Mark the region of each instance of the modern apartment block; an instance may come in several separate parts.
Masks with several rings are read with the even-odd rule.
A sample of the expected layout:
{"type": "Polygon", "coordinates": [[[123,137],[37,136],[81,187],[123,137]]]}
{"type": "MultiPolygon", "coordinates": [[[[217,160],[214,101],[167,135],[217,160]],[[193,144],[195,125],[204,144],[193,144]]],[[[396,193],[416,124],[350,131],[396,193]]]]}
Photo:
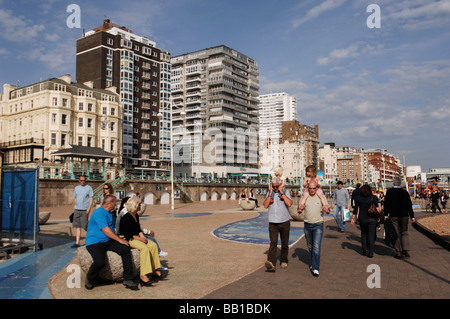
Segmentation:
{"type": "Polygon", "coordinates": [[[7,84],[3,85],[3,92],[0,96],[0,148],[4,155],[4,164],[13,164],[40,162],[51,159],[51,154],[56,151],[76,145],[100,148],[116,156],[112,163],[121,164],[122,144],[122,112],[119,95],[115,93],[115,88],[103,89],[95,88],[92,82],[80,83],[71,83],[71,75],[65,75],[58,78],[53,78],[20,88],[7,84]]]}
{"type": "Polygon", "coordinates": [[[259,133],[260,141],[265,141],[268,139],[278,140],[281,136],[282,130],[282,121],[292,121],[297,120],[297,103],[296,98],[285,93],[272,93],[259,96],[260,103],[259,108],[259,133]]]}
{"type": "MultiPolygon", "coordinates": [[[[156,43],[143,36],[133,34],[131,30],[112,23],[108,20],[104,20],[103,26],[85,33],[77,42],[76,74],[77,82],[92,81],[97,88],[117,87],[123,107],[123,156],[125,167],[146,170],[159,169],[161,165],[160,144],[160,121],[159,117],[161,98],[161,71],[166,78],[170,71],[167,54],[156,47],[156,43]]],[[[162,121],[167,125],[168,117],[163,117],[162,121]]],[[[164,84],[164,93],[167,93],[167,84],[164,84]]],[[[167,97],[163,102],[167,109],[167,97]]],[[[163,139],[167,139],[166,133],[163,139]]]]}
{"type": "Polygon", "coordinates": [[[250,172],[258,173],[257,142],[258,123],[259,69],[256,61],[241,53],[226,46],[223,45],[172,57],[171,62],[172,69],[171,86],[174,137],[176,146],[174,149],[177,154],[175,166],[176,171],[197,177],[213,175],[221,177],[225,177],[250,172]]]}

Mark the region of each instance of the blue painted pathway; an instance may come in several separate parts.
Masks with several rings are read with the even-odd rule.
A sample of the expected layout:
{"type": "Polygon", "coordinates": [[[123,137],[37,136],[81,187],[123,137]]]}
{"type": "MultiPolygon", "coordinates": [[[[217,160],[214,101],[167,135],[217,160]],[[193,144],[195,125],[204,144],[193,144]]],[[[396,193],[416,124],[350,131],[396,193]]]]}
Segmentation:
{"type": "Polygon", "coordinates": [[[76,256],[76,250],[69,247],[73,244],[73,240],[59,239],[51,238],[40,236],[44,249],[36,252],[30,251],[0,263],[0,299],[52,299],[51,295],[48,289],[47,283],[50,278],[68,264],[76,256]]]}

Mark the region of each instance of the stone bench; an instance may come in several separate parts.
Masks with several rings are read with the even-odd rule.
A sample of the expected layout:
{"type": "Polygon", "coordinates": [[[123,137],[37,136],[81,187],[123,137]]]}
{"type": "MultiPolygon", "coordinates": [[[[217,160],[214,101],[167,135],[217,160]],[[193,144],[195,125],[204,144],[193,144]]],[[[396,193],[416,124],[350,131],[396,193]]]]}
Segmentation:
{"type": "MultiPolygon", "coordinates": [[[[123,268],[121,256],[116,253],[111,251],[107,251],[106,263],[99,273],[98,278],[103,281],[107,281],[119,282],[123,281],[123,268]]],[[[77,255],[80,266],[81,269],[87,274],[91,265],[93,260],[90,254],[84,245],[77,250],[77,255]]],[[[133,269],[133,276],[138,277],[140,273],[140,257],[139,250],[135,249],[131,249],[133,269]]]]}
{"type": "Polygon", "coordinates": [[[294,205],[294,203],[289,209],[290,216],[296,221],[304,221],[304,212],[300,213],[297,211],[298,205],[294,205]]]}
{"type": "Polygon", "coordinates": [[[38,221],[39,221],[39,225],[43,225],[49,220],[51,213],[52,212],[39,212],[39,216],[38,221]]]}
{"type": "Polygon", "coordinates": [[[244,199],[242,201],[241,199],[240,205],[243,210],[253,210],[256,206],[256,202],[252,200],[248,200],[244,199]]]}

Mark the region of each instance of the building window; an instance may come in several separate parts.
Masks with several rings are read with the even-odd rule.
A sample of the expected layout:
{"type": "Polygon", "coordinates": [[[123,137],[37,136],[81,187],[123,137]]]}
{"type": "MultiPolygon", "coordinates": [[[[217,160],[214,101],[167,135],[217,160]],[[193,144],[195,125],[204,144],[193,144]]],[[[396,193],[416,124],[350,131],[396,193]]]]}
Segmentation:
{"type": "Polygon", "coordinates": [[[79,111],[83,111],[83,102],[80,102],[79,105],[79,111]]]}
{"type": "Polygon", "coordinates": [[[78,122],[78,126],[81,127],[83,127],[83,118],[79,118],[78,122]]]}
{"type": "Polygon", "coordinates": [[[114,151],[114,149],[115,143],[114,142],[116,141],[112,140],[111,139],[110,151],[114,151]]]}
{"type": "Polygon", "coordinates": [[[56,145],[56,133],[51,133],[51,145],[56,145]]]}
{"type": "Polygon", "coordinates": [[[61,146],[67,145],[66,144],[66,134],[61,134],[61,146]]]}
{"type": "Polygon", "coordinates": [[[92,112],[93,108],[93,104],[92,103],[88,103],[88,109],[86,109],[90,112],[92,112]]]}
{"type": "Polygon", "coordinates": [[[61,120],[61,124],[63,125],[67,124],[67,116],[66,114],[62,114],[61,120]]]}
{"type": "Polygon", "coordinates": [[[52,123],[55,124],[56,124],[56,120],[57,114],[56,113],[52,113],[52,123]]]}
{"type": "Polygon", "coordinates": [[[53,101],[52,104],[53,106],[57,106],[57,99],[55,96],[52,101],[53,101]]]}
{"type": "Polygon", "coordinates": [[[62,100],[62,105],[63,107],[67,107],[68,105],[68,100],[64,98],[62,100]]]}
{"type": "Polygon", "coordinates": [[[90,118],[88,118],[87,122],[87,126],[88,128],[92,128],[92,119],[90,118]]]}
{"type": "Polygon", "coordinates": [[[91,145],[92,143],[92,137],[88,137],[87,140],[87,146],[89,147],[93,146],[91,145]]]}
{"type": "Polygon", "coordinates": [[[79,136],[78,139],[78,146],[82,146],[83,140],[82,136],[79,136]]]}

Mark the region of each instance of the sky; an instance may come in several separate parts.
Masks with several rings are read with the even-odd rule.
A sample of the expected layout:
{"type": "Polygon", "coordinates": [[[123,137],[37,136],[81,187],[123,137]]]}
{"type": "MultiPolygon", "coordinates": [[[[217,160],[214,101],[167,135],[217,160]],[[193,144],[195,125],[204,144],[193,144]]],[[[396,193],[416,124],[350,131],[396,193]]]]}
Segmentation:
{"type": "Polygon", "coordinates": [[[136,1],[98,0],[94,1],[74,0],[0,0],[0,91],[5,83],[24,86],[49,78],[69,74],[76,78],[75,66],[76,40],[82,37],[83,32],[100,26],[106,18],[156,42],[157,47],[168,51],[174,56],[219,45],[226,45],[256,60],[259,66],[260,94],[284,92],[297,97],[299,122],[310,126],[319,125],[320,144],[332,142],[339,146],[386,149],[388,153],[395,154],[407,165],[420,165],[422,169],[450,167],[450,0],[296,0],[154,0],[136,1]],[[80,28],[73,25],[74,10],[67,10],[72,3],[80,8],[80,28]]]}

